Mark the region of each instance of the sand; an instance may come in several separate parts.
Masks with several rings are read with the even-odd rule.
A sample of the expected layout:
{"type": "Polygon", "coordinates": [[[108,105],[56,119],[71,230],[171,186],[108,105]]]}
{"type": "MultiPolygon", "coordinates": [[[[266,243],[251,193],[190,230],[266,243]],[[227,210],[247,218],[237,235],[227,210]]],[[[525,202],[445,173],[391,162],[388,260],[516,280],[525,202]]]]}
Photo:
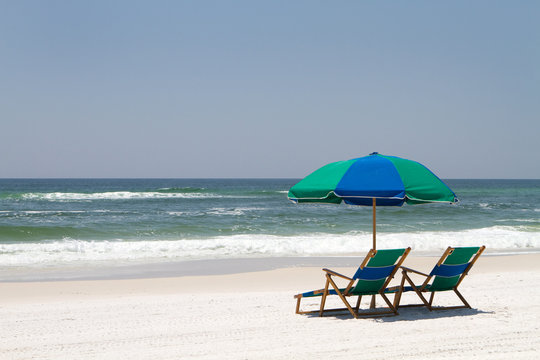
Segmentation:
{"type": "MultiPolygon", "coordinates": [[[[324,283],[320,267],[287,267],[270,270],[215,275],[64,281],[0,282],[0,359],[318,359],[322,358],[343,359],[424,359],[429,358],[452,359],[540,359],[540,254],[509,256],[482,256],[461,286],[460,290],[474,308],[433,312],[423,308],[402,308],[399,316],[371,319],[354,319],[347,313],[322,318],[295,314],[294,293],[320,288],[324,283]]],[[[410,256],[406,265],[429,272],[435,258],[410,256]]],[[[441,304],[457,304],[457,299],[450,293],[440,297],[441,304]]],[[[337,266],[336,271],[352,275],[354,268],[337,266]]],[[[315,301],[306,301],[306,308],[316,308],[315,301]]],[[[403,298],[404,302],[417,301],[410,295],[403,298]]]]}

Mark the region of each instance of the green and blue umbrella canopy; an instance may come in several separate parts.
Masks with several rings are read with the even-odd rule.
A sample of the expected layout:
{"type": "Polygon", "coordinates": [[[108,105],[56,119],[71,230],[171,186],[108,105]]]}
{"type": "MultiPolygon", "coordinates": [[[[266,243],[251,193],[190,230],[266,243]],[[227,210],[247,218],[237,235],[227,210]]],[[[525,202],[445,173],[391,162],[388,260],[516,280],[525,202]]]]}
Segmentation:
{"type": "Polygon", "coordinates": [[[454,192],[442,181],[425,166],[417,162],[397,157],[381,155],[377,153],[373,153],[368,156],[344,161],[333,162],[322,167],[312,173],[293,186],[288,193],[288,198],[295,203],[325,203],[338,204],[344,202],[350,205],[356,205],[373,206],[373,249],[376,245],[375,218],[375,206],[400,206],[404,204],[447,203],[456,203],[458,200],[454,192]]]}

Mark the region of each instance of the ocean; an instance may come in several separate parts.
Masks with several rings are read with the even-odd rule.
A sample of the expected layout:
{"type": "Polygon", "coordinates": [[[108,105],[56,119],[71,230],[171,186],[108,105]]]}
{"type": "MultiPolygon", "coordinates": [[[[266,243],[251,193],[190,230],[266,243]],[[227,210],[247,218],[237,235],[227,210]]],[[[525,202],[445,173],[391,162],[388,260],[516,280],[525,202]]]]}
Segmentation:
{"type": "MultiPolygon", "coordinates": [[[[18,268],[42,268],[64,266],[143,264],[200,259],[307,256],[341,256],[364,253],[371,247],[372,208],[343,205],[294,204],[287,199],[287,191],[299,179],[0,179],[0,265],[3,269],[18,268]]],[[[379,248],[412,247],[417,254],[438,254],[449,245],[457,246],[484,245],[493,253],[538,252],[540,248],[540,180],[445,180],[461,200],[456,205],[438,204],[377,208],[377,243],[379,248]]]]}

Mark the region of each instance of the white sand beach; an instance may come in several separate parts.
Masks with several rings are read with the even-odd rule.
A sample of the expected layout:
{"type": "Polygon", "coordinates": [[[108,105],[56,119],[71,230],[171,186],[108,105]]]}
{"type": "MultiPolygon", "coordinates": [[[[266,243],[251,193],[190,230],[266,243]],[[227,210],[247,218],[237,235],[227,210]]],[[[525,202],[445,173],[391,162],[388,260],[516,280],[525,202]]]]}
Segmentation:
{"type": "MultiPolygon", "coordinates": [[[[33,282],[2,282],[0,288],[0,359],[323,359],[379,359],[383,358],[414,359],[438,358],[445,359],[539,359],[540,352],[540,253],[505,256],[482,256],[459,289],[474,308],[433,312],[423,308],[402,308],[399,316],[356,320],[346,313],[322,318],[295,314],[294,294],[322,287],[324,275],[319,267],[287,267],[272,270],[213,275],[126,279],[33,282]]],[[[406,261],[407,266],[429,272],[437,258],[411,256],[406,261]]],[[[452,293],[440,298],[443,305],[458,301],[452,293]]],[[[349,275],[356,269],[347,267],[334,269],[349,275]]],[[[413,294],[403,297],[403,302],[415,301],[413,294]]],[[[315,301],[306,301],[306,307],[314,307],[315,301]]]]}

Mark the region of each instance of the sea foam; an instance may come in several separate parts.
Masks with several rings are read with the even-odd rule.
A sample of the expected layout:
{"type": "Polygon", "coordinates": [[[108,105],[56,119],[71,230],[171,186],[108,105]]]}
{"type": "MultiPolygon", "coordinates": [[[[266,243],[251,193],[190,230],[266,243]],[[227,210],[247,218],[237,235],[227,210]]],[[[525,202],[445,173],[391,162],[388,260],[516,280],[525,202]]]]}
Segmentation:
{"type": "Polygon", "coordinates": [[[158,191],[142,192],[117,191],[119,192],[80,193],[57,192],[47,193],[27,193],[22,195],[22,198],[26,200],[68,201],[108,200],[150,199],[182,198],[189,199],[218,198],[225,198],[233,196],[219,194],[196,192],[160,192],[158,191]]]}
{"type": "MultiPolygon", "coordinates": [[[[353,253],[365,253],[371,246],[371,234],[367,232],[353,232],[339,235],[318,233],[303,236],[247,235],[240,234],[202,239],[158,240],[160,239],[131,241],[125,240],[91,241],[66,238],[60,240],[28,243],[0,244],[0,266],[53,266],[77,262],[81,263],[103,262],[144,262],[177,261],[196,259],[227,258],[258,256],[304,256],[347,255],[353,253]]],[[[412,247],[413,251],[436,254],[448,246],[475,246],[486,245],[489,250],[507,251],[526,250],[537,251],[540,247],[540,238],[537,232],[524,232],[512,227],[497,226],[488,228],[453,232],[383,233],[378,234],[377,242],[378,248],[391,248],[412,247]]]]}

